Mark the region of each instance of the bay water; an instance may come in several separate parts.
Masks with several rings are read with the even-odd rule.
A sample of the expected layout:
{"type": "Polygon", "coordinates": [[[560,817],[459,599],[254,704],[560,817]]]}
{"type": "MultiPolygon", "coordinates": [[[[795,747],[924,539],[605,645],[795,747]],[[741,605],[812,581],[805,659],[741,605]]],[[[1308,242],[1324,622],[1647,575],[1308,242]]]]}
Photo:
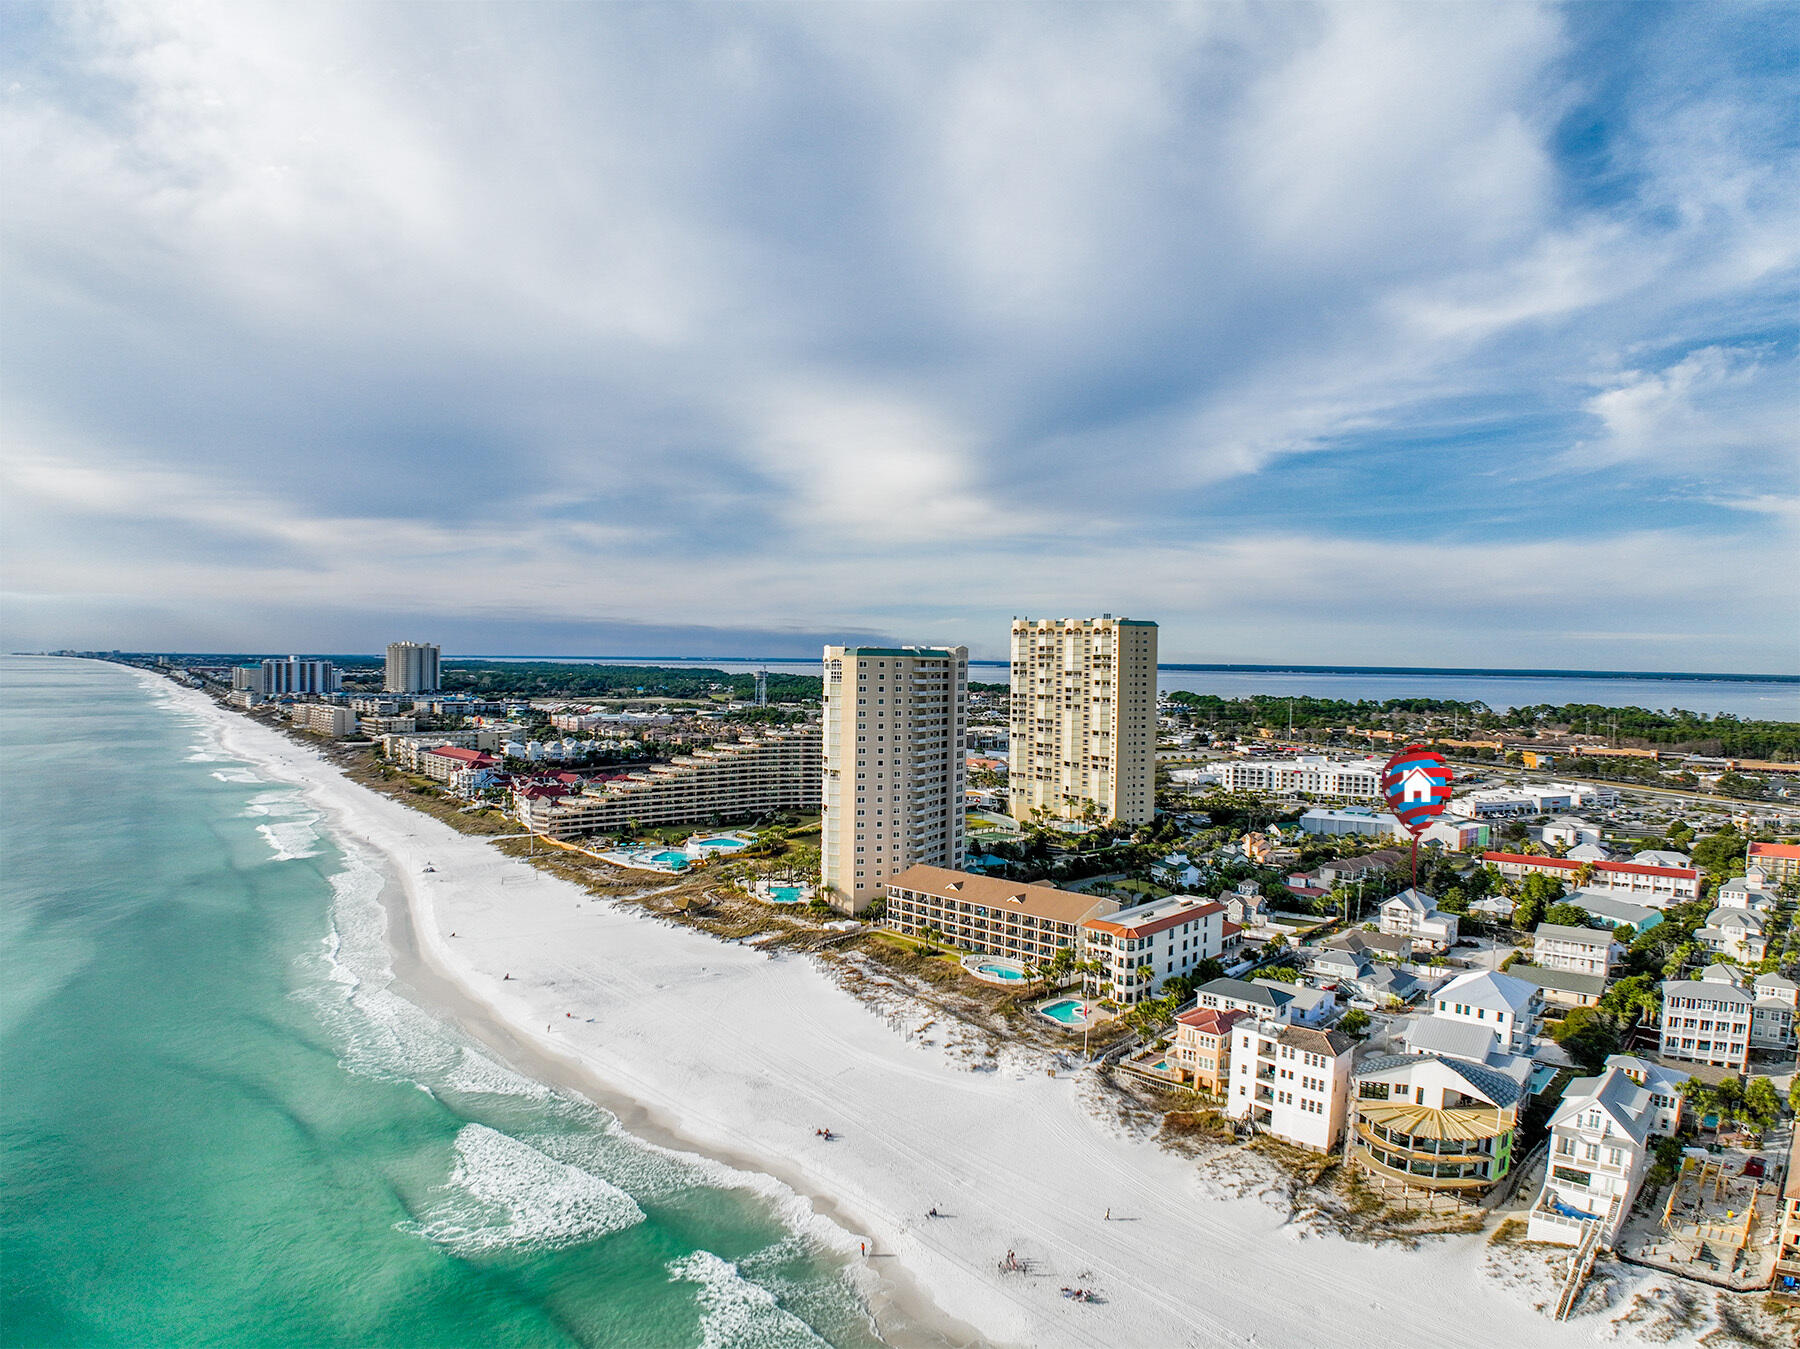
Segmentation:
{"type": "Polygon", "coordinates": [[[0,1340],[15,1346],[747,1346],[866,1346],[878,1343],[841,1256],[757,1178],[634,1139],[601,1109],[513,1072],[394,987],[377,866],[348,840],[335,840],[298,793],[222,752],[205,717],[150,675],[85,660],[0,657],[0,1223],[0,1340]]]}

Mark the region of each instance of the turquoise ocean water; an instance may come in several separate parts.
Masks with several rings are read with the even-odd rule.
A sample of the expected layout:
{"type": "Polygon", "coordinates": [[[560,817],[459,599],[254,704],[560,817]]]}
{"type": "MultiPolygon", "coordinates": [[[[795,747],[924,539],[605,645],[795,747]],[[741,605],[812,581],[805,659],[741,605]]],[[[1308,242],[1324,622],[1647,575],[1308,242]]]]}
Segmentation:
{"type": "Polygon", "coordinates": [[[839,1257],[783,1220],[775,1201],[735,1172],[632,1139],[603,1111],[514,1074],[391,989],[377,872],[354,849],[334,842],[298,795],[224,755],[168,692],[119,667],[71,660],[0,658],[0,1073],[0,1338],[6,1345],[155,1346],[865,1346],[877,1343],[839,1257]]]}

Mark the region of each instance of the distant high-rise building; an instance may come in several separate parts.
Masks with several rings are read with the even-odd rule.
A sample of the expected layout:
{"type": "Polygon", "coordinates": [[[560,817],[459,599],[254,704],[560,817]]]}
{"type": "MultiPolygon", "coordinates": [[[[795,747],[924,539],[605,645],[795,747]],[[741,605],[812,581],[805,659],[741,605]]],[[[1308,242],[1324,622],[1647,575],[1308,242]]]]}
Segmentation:
{"type": "Polygon", "coordinates": [[[1037,620],[1015,619],[1012,625],[1009,787],[1012,816],[1023,822],[1039,817],[1141,824],[1154,818],[1158,629],[1154,622],[1107,617],[1095,619],[1037,620]]]}
{"type": "Polygon", "coordinates": [[[916,864],[960,869],[965,853],[964,808],[968,648],[825,647],[821,874],[825,895],[834,906],[856,914],[882,894],[885,881],[916,864]]]}
{"type": "Polygon", "coordinates": [[[320,695],[338,692],[341,686],[338,672],[331,661],[320,659],[301,659],[295,655],[284,659],[267,659],[262,662],[262,692],[269,696],[304,694],[320,695]]]}
{"type": "Polygon", "coordinates": [[[440,671],[441,649],[438,645],[407,642],[398,642],[387,645],[384,691],[400,693],[435,692],[441,688],[440,671]]]}
{"type": "Polygon", "coordinates": [[[232,687],[234,691],[246,691],[261,694],[264,690],[264,681],[263,666],[258,665],[235,667],[232,672],[232,687]]]}

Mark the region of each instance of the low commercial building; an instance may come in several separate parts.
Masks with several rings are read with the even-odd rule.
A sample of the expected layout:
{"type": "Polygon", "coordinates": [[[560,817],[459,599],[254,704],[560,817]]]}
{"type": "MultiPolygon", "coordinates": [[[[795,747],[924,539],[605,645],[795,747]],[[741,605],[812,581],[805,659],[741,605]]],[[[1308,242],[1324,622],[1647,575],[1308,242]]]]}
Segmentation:
{"type": "Polygon", "coordinates": [[[1397,838],[1407,834],[1397,817],[1390,813],[1378,814],[1367,808],[1353,808],[1339,809],[1312,808],[1300,816],[1298,826],[1303,833],[1324,837],[1351,836],[1397,838]]]}
{"type": "Polygon", "coordinates": [[[1663,911],[1637,903],[1612,891],[1583,888],[1567,896],[1567,901],[1587,911],[1592,919],[1610,928],[1629,926],[1634,934],[1640,934],[1658,925],[1663,919],[1663,911]]]}
{"type": "Polygon", "coordinates": [[[1541,967],[1609,978],[1614,967],[1624,959],[1625,947],[1614,938],[1610,930],[1540,923],[1533,933],[1532,960],[1541,967]]]}
{"type": "Polygon", "coordinates": [[[1032,963],[1048,961],[1062,948],[1081,950],[1083,924],[1119,910],[1116,901],[1042,885],[1021,883],[928,865],[915,865],[888,880],[882,926],[913,936],[933,934],[962,949],[1032,963]]]}
{"type": "Polygon", "coordinates": [[[1379,930],[1386,935],[1408,938],[1414,949],[1439,952],[1447,950],[1458,941],[1459,925],[1456,915],[1440,912],[1436,907],[1434,897],[1411,887],[1382,902],[1380,909],[1379,930]]]}
{"type": "Polygon", "coordinates": [[[1434,844],[1447,851],[1469,851],[1487,847],[1490,841],[1490,827],[1486,822],[1451,818],[1439,818],[1426,827],[1419,835],[1420,843],[1426,845],[1434,844]]]}
{"type": "Polygon", "coordinates": [[[1130,1005],[1153,997],[1168,978],[1190,975],[1202,960],[1219,958],[1223,950],[1224,905],[1203,897],[1173,895],[1083,922],[1081,933],[1086,959],[1100,967],[1086,974],[1088,996],[1106,997],[1130,1005]]]}
{"type": "Polygon", "coordinates": [[[515,810],[522,825],[532,832],[561,840],[596,833],[618,833],[634,823],[640,827],[747,819],[779,811],[816,809],[820,805],[822,764],[819,727],[815,724],[786,731],[772,730],[750,740],[712,746],[609,781],[592,783],[580,794],[556,799],[515,799],[515,810]]]}
{"type": "Polygon", "coordinates": [[[1176,1016],[1175,1039],[1169,1058],[1170,1065],[1183,1079],[1197,1089],[1215,1096],[1225,1096],[1228,1088],[1232,1028],[1249,1014],[1241,1011],[1223,1011],[1195,1007],[1180,1013],[1176,1016]]]}
{"type": "Polygon", "coordinates": [[[328,704],[296,704],[292,711],[292,721],[294,725],[317,733],[337,738],[347,737],[355,733],[357,728],[355,714],[347,707],[328,704]]]}
{"type": "Polygon", "coordinates": [[[1568,883],[1633,896],[1642,904],[1661,909],[1698,898],[1702,873],[1690,867],[1655,866],[1641,863],[1604,861],[1582,862],[1565,858],[1489,851],[1482,853],[1482,863],[1495,867],[1504,878],[1518,879],[1531,874],[1546,874],[1568,883]],[[1585,868],[1588,878],[1581,879],[1585,868]]]}
{"type": "Polygon", "coordinates": [[[1299,1147],[1330,1153],[1339,1144],[1345,1124],[1354,1042],[1341,1033],[1299,1027],[1272,1020],[1246,1019],[1231,1028],[1230,1089],[1226,1112],[1234,1119],[1248,1119],[1257,1130],[1299,1147]]]}
{"type": "Polygon", "coordinates": [[[1378,1187],[1407,1198],[1446,1195],[1465,1200],[1478,1198],[1510,1172],[1522,1088],[1511,1078],[1484,1066],[1435,1054],[1382,1056],[1365,1062],[1354,1075],[1352,1156],[1378,1187]]]}
{"type": "Polygon", "coordinates": [[[1745,991],[1736,972],[1722,965],[1707,966],[1698,980],[1669,980],[1662,983],[1663,1001],[1660,1030],[1660,1057],[1712,1064],[1742,1073],[1747,1067],[1755,998],[1745,991]]]}

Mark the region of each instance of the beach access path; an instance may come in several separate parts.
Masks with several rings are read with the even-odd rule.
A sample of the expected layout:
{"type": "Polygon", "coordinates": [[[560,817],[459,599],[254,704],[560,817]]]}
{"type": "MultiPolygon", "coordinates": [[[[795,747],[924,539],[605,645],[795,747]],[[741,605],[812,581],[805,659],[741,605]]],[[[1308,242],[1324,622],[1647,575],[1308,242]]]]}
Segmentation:
{"type": "Polygon", "coordinates": [[[424,958],[525,1042],[580,1063],[600,1084],[647,1107],[695,1151],[754,1164],[830,1205],[852,1254],[867,1240],[872,1289],[891,1261],[949,1317],[975,1330],[982,1344],[1049,1346],[1390,1349],[1395,1344],[1520,1349],[1596,1343],[1619,1332],[1603,1315],[1559,1325],[1483,1274],[1482,1237],[1445,1238],[1414,1249],[1353,1243],[1293,1226],[1267,1201],[1225,1197],[1194,1162],[1129,1137],[1084,1103],[1080,1074],[1046,1075],[1042,1058],[1022,1054],[979,1072],[847,993],[811,958],[770,955],[655,919],[633,905],[608,902],[348,780],[315,751],[192,694],[219,718],[222,743],[272,776],[304,786],[335,829],[380,852],[406,888],[424,958]],[[1104,1300],[1078,1304],[1060,1295],[1062,1285],[1088,1286],[1104,1300]],[[1002,1273],[999,1263],[1013,1250],[1028,1272],[1002,1273]]]}

